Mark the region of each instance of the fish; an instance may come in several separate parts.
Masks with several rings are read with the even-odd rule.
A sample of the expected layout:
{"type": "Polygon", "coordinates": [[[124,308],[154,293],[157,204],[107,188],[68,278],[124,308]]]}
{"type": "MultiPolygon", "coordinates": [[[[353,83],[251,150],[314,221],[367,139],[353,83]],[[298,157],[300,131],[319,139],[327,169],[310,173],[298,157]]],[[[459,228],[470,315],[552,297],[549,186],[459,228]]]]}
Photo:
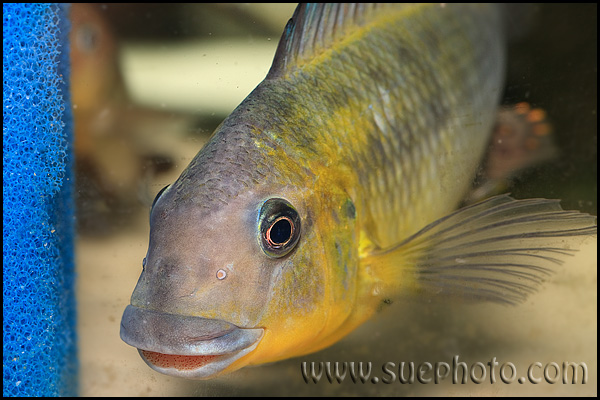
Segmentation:
{"type": "Polygon", "coordinates": [[[460,208],[486,151],[504,85],[506,12],[500,5],[454,4],[300,4],[286,25],[267,76],[221,124],[176,181],[159,191],[151,207],[149,245],[138,281],[121,321],[120,335],[152,369],[165,374],[192,379],[210,379],[243,368],[312,353],[336,343],[365,322],[399,293],[518,304],[538,289],[554,268],[573,254],[580,240],[597,234],[596,217],[576,211],[563,211],[559,200],[537,199],[517,200],[503,193],[460,208]]]}
{"type": "MultiPolygon", "coordinates": [[[[173,134],[191,130],[195,122],[192,116],[163,111],[136,104],[126,87],[119,61],[119,38],[112,25],[109,11],[105,6],[97,4],[77,3],[70,8],[71,29],[69,38],[71,67],[70,84],[74,123],[74,142],[76,181],[77,188],[78,232],[87,235],[105,234],[110,231],[110,221],[122,220],[140,206],[145,197],[144,180],[170,169],[173,165],[172,157],[164,151],[163,131],[173,134]]],[[[148,196],[147,206],[152,203],[152,197],[148,196]]]]}

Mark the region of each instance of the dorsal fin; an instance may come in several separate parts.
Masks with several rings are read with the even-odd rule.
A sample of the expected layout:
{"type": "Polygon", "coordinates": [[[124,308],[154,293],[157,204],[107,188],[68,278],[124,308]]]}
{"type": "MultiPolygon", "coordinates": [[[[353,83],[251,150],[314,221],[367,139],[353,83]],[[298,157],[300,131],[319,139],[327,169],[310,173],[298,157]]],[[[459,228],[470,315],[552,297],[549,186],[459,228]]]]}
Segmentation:
{"type": "Polygon", "coordinates": [[[329,48],[354,29],[361,27],[368,23],[375,14],[386,4],[366,3],[302,3],[296,9],[292,17],[287,23],[279,43],[272,66],[266,78],[271,79],[284,75],[329,48]]]}

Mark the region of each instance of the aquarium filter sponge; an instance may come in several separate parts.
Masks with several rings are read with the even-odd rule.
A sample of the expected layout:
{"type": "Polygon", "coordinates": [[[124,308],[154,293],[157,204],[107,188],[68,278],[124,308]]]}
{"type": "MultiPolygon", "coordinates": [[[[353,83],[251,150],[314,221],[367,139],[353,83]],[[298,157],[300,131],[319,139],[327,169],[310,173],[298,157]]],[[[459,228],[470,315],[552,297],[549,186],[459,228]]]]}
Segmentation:
{"type": "Polygon", "coordinates": [[[49,396],[77,394],[76,323],[73,241],[74,237],[71,112],[68,85],[69,62],[68,31],[68,6],[52,4],[3,3],[3,301],[3,396],[49,396]]]}

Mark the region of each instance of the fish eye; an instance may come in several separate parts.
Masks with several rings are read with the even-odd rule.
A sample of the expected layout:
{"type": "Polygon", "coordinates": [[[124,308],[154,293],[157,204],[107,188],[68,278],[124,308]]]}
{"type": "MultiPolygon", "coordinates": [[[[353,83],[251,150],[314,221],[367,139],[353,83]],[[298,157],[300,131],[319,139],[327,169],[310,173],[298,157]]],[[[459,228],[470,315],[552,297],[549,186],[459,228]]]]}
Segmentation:
{"type": "Polygon", "coordinates": [[[83,24],[76,34],[76,38],[75,42],[79,50],[83,53],[91,53],[97,49],[100,35],[97,27],[92,24],[86,24],[83,24]]]}
{"type": "Polygon", "coordinates": [[[264,253],[270,257],[277,258],[282,257],[289,253],[296,245],[300,236],[300,217],[294,207],[286,200],[279,198],[271,198],[264,203],[259,214],[259,221],[260,243],[264,253]]]}
{"type": "Polygon", "coordinates": [[[152,204],[151,209],[152,209],[158,200],[159,198],[163,193],[170,185],[171,184],[168,184],[159,191],[155,197],[152,204]]]}

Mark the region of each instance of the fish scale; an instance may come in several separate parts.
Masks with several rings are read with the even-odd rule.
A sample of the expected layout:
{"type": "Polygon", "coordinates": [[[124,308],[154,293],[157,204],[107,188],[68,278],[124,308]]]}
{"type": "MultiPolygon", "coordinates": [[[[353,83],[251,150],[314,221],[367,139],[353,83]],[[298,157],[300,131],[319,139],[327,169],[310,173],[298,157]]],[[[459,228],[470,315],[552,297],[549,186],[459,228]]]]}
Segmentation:
{"type": "MultiPolygon", "coordinates": [[[[367,192],[360,191],[355,198],[364,198],[364,204],[371,214],[371,221],[366,222],[367,226],[383,225],[386,229],[376,228],[372,235],[377,243],[388,245],[414,232],[407,231],[406,227],[418,227],[439,217],[454,208],[460,199],[460,191],[452,190],[454,198],[442,201],[443,206],[432,213],[412,212],[420,216],[428,214],[427,221],[416,221],[401,210],[413,208],[415,200],[424,196],[440,200],[441,196],[433,196],[429,190],[433,182],[443,178],[436,172],[441,165],[450,165],[455,160],[445,160],[443,156],[449,146],[439,146],[444,137],[450,137],[455,159],[468,166],[459,184],[466,190],[466,185],[478,161],[492,121],[488,106],[497,102],[501,81],[502,66],[481,72],[481,76],[469,80],[475,74],[473,66],[466,62],[466,67],[455,70],[451,76],[442,72],[437,85],[407,85],[404,81],[413,76],[416,83],[432,81],[424,79],[425,71],[430,70],[429,78],[443,71],[443,64],[437,69],[429,64],[432,58],[423,56],[427,49],[411,47],[412,37],[406,38],[407,45],[383,43],[381,38],[398,36],[380,34],[374,27],[360,42],[361,49],[351,49],[354,43],[350,42],[343,50],[355,56],[342,55],[347,70],[356,70],[357,74],[345,73],[341,77],[354,76],[361,78],[339,83],[354,101],[350,104],[355,109],[341,115],[363,115],[363,110],[370,109],[373,115],[361,119],[358,129],[342,132],[345,143],[336,136],[336,146],[346,147],[349,151],[339,153],[340,161],[349,160],[357,173],[361,188],[370,188],[367,192]],[[461,102],[477,105],[470,110],[474,115],[467,116],[475,125],[480,118],[485,121],[461,135],[454,134],[455,124],[466,125],[464,119],[439,118],[440,109],[455,110],[461,102]],[[403,47],[404,57],[399,61],[392,52],[374,57],[377,61],[364,57],[366,49],[403,47]],[[453,81],[468,82],[471,87],[457,90],[459,95],[445,96],[454,91],[439,88],[453,81]],[[375,222],[390,216],[390,206],[404,224],[379,224],[375,222]],[[480,100],[473,94],[478,86],[490,88],[496,85],[496,90],[484,92],[488,97],[480,100]],[[382,86],[386,87],[388,106],[381,104],[387,101],[373,81],[363,77],[374,77],[382,81],[382,86]],[[424,163],[426,153],[437,160],[437,168],[430,168],[428,172],[420,173],[424,166],[434,164],[429,162],[424,163]],[[390,71],[387,75],[373,73],[374,62],[383,71],[390,71]],[[376,44],[368,42],[370,35],[376,38],[376,44]],[[399,75],[404,84],[393,82],[399,75]],[[397,195],[399,191],[408,192],[410,196],[397,195]],[[366,135],[366,140],[356,139],[360,135],[366,135]],[[477,116],[479,107],[483,117],[477,116]],[[446,126],[435,126],[444,121],[446,126]]],[[[492,37],[490,43],[486,43],[478,49],[470,49],[470,53],[475,54],[484,50],[501,65],[501,41],[492,37]]],[[[313,67],[336,74],[339,70],[328,65],[341,65],[333,54],[332,59],[313,67]]],[[[290,76],[296,86],[302,88],[306,86],[297,76],[290,76]]],[[[318,137],[318,146],[327,146],[327,138],[318,137]]],[[[458,58],[453,48],[446,51],[452,59],[458,58]]],[[[322,77],[324,81],[341,80],[337,77],[322,77]]],[[[433,209],[434,204],[428,203],[424,208],[433,209]]],[[[413,30],[412,35],[418,37],[421,32],[413,30]]],[[[465,54],[464,48],[458,46],[456,50],[465,54]]],[[[448,40],[454,47],[456,41],[448,40]]],[[[452,180],[455,176],[448,176],[447,180],[452,180]]],[[[441,187],[448,186],[442,180],[441,187]]],[[[457,30],[450,26],[450,32],[457,30]]],[[[341,114],[334,110],[332,114],[341,114]]]]}

